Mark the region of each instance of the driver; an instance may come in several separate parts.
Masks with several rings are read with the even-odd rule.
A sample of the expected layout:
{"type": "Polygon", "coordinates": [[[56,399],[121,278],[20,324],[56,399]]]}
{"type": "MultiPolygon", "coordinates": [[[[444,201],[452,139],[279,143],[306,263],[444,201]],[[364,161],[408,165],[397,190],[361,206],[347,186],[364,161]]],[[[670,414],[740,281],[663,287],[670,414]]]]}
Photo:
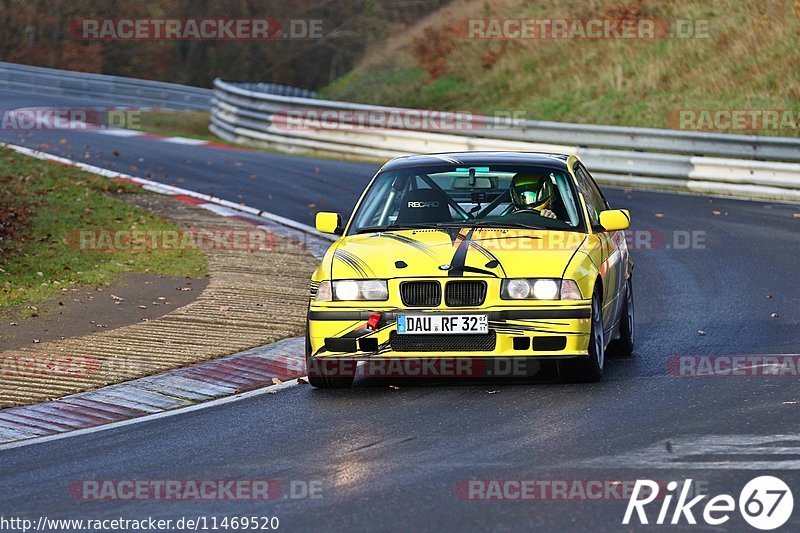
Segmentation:
{"type": "Polygon", "coordinates": [[[553,219],[557,218],[554,212],[550,208],[553,202],[553,185],[549,177],[522,173],[518,173],[513,177],[510,188],[511,199],[514,206],[514,212],[524,211],[524,210],[537,212],[540,216],[553,219]]]}

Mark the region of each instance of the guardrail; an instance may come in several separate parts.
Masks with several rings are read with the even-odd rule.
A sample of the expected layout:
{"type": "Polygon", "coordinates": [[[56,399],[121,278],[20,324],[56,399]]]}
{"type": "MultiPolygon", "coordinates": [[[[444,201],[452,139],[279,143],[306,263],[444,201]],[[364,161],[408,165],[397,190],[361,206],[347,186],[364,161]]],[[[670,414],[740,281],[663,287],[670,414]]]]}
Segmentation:
{"type": "Polygon", "coordinates": [[[476,150],[554,151],[574,153],[582,158],[598,180],[614,185],[687,190],[702,193],[791,200],[800,200],[800,138],[716,134],[640,128],[586,125],[537,121],[520,121],[443,112],[435,116],[462,126],[458,128],[395,129],[358,127],[365,116],[407,116],[433,112],[267,94],[252,85],[234,84],[218,79],[214,83],[210,131],[225,140],[298,152],[308,152],[376,160],[417,153],[476,150]]]}
{"type": "Polygon", "coordinates": [[[118,105],[144,106],[188,110],[208,110],[211,105],[212,93],[210,89],[132,78],[86,73],[0,62],[0,89],[6,89],[46,95],[77,97],[108,102],[118,105]]]}

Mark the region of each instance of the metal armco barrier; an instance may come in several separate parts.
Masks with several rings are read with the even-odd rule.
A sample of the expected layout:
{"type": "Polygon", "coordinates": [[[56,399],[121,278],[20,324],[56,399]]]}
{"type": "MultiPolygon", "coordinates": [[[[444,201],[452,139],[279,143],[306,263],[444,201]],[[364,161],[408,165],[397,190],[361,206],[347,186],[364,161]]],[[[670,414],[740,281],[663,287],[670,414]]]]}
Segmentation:
{"type": "Polygon", "coordinates": [[[705,133],[667,130],[504,119],[442,112],[442,116],[463,127],[404,129],[358,127],[358,118],[374,114],[380,116],[408,116],[418,112],[436,115],[436,111],[425,111],[321,100],[291,95],[278,95],[262,92],[256,84],[236,84],[217,79],[214,83],[210,131],[225,140],[298,152],[308,152],[381,161],[391,157],[420,153],[471,150],[559,151],[578,154],[600,181],[621,186],[676,189],[701,193],[790,200],[800,200],[800,138],[789,138],[705,133]],[[304,117],[319,117],[323,120],[302,121],[304,117]]]}
{"type": "Polygon", "coordinates": [[[0,62],[0,88],[56,96],[79,97],[117,105],[158,107],[168,109],[211,110],[210,131],[225,140],[298,152],[307,152],[378,161],[397,156],[420,153],[479,150],[496,151],[553,151],[579,154],[600,181],[621,186],[676,189],[701,193],[790,200],[800,200],[800,138],[736,135],[506,119],[434,111],[406,109],[314,99],[315,92],[271,83],[232,83],[216,79],[213,90],[146,80],[68,71],[0,62]],[[369,115],[403,117],[417,113],[451,122],[451,127],[443,127],[440,120],[419,128],[359,127],[359,119],[369,115]],[[316,123],[292,122],[296,115],[325,117],[316,123]]]}
{"type": "Polygon", "coordinates": [[[120,105],[141,106],[188,110],[209,110],[213,92],[209,89],[141,79],[78,72],[0,62],[0,88],[44,95],[76,97],[120,105]]]}

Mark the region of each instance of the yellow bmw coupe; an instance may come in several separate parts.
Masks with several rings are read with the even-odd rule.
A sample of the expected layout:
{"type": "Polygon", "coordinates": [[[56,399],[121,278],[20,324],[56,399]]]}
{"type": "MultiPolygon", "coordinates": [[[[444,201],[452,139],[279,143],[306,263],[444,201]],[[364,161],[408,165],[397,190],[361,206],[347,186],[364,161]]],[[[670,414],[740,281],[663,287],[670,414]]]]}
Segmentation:
{"type": "MultiPolygon", "coordinates": [[[[386,163],[368,185],[346,225],[338,213],[317,213],[316,230],[341,236],[329,249],[312,277],[306,339],[306,360],[310,383],[318,387],[350,387],[358,361],[424,362],[437,361],[556,360],[559,375],[567,381],[588,382],[602,379],[607,350],[630,355],[634,346],[634,309],[631,262],[623,233],[631,221],[627,210],[611,209],[593,178],[576,156],[550,153],[470,152],[399,157],[386,163]]],[[[427,370],[442,371],[442,366],[430,365],[427,370]]]]}

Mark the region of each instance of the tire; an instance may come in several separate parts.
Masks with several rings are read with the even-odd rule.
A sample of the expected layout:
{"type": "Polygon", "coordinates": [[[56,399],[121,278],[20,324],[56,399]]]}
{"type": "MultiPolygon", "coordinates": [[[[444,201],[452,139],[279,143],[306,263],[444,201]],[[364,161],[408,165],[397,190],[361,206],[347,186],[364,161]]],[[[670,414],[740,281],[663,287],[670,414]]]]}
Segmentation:
{"type": "Polygon", "coordinates": [[[592,302],[591,325],[589,350],[589,357],[559,361],[558,368],[560,377],[568,382],[583,383],[596,382],[603,378],[605,355],[604,332],[603,326],[601,298],[599,288],[595,287],[592,302]]]}
{"type": "Polygon", "coordinates": [[[632,277],[629,277],[626,289],[625,303],[620,318],[621,322],[620,327],[620,338],[613,341],[609,347],[609,351],[614,353],[612,355],[627,357],[634,355],[635,325],[634,299],[632,277]]]}
{"type": "Polygon", "coordinates": [[[339,372],[335,371],[337,365],[323,359],[312,358],[310,341],[307,328],[305,343],[305,357],[307,373],[309,383],[316,388],[332,389],[335,388],[348,388],[352,386],[354,380],[355,374],[339,375],[334,375],[341,373],[341,367],[339,372]]]}

